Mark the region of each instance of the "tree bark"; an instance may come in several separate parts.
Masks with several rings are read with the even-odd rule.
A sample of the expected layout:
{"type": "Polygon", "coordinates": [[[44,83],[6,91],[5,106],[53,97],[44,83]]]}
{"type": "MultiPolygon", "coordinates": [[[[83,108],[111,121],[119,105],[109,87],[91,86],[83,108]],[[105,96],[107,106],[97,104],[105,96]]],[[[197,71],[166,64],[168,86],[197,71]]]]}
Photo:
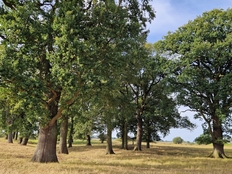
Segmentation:
{"type": "Polygon", "coordinates": [[[8,143],[13,143],[13,134],[14,133],[10,132],[8,134],[8,143]]]}
{"type": "Polygon", "coordinates": [[[66,154],[70,153],[68,152],[67,143],[68,125],[68,117],[63,117],[60,130],[60,138],[59,149],[59,153],[66,154]]]}
{"type": "Polygon", "coordinates": [[[57,122],[54,123],[54,124],[45,128],[40,128],[39,135],[38,143],[34,155],[31,160],[33,162],[39,162],[43,163],[54,162],[58,162],[58,159],[56,153],[57,135],[57,122]]]}
{"type": "Polygon", "coordinates": [[[24,137],[23,139],[22,137],[22,142],[19,144],[23,145],[27,145],[29,138],[28,137],[24,137]]]}
{"type": "Polygon", "coordinates": [[[86,146],[91,146],[91,139],[90,135],[86,135],[86,139],[87,141],[86,146]]]}
{"type": "Polygon", "coordinates": [[[137,122],[137,131],[136,140],[136,144],[134,148],[134,151],[141,151],[142,149],[142,136],[143,132],[142,123],[142,118],[139,116],[138,115],[137,122]]]}
{"type": "Polygon", "coordinates": [[[106,154],[115,154],[112,147],[112,131],[110,127],[111,126],[107,126],[107,143],[106,150],[106,154]]]}

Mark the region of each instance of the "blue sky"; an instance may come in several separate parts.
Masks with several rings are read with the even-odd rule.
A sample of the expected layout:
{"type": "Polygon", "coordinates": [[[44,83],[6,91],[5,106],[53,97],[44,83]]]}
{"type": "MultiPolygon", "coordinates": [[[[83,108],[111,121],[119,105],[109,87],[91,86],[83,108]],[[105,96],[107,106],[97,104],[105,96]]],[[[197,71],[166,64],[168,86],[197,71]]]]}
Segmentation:
{"type": "MultiPolygon", "coordinates": [[[[208,11],[212,10],[216,8],[221,9],[225,9],[232,8],[232,0],[153,0],[152,4],[154,9],[156,12],[156,17],[152,23],[147,26],[150,31],[147,41],[153,43],[157,41],[162,39],[167,33],[169,31],[173,32],[181,26],[188,23],[189,20],[194,20],[198,16],[202,15],[202,13],[208,11]]],[[[193,119],[193,113],[189,112],[185,112],[180,115],[185,115],[189,117],[194,123],[198,125],[198,127],[192,131],[185,129],[171,129],[170,134],[162,139],[171,141],[174,137],[179,136],[186,141],[190,141],[191,142],[198,136],[202,133],[201,121],[193,119]]]]}

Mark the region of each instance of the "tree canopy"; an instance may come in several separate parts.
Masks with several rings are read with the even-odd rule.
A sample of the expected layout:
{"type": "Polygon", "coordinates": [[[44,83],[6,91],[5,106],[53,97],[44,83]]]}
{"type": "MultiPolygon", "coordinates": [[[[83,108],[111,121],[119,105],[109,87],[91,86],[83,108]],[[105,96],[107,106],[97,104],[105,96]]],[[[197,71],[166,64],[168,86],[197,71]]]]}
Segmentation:
{"type": "Polygon", "coordinates": [[[232,95],[231,96],[232,87],[230,81],[232,74],[232,54],[231,50],[232,46],[232,27],[231,23],[232,9],[225,10],[215,9],[204,13],[196,19],[181,27],[176,31],[165,36],[163,40],[156,43],[157,53],[162,56],[173,60],[173,66],[171,66],[175,75],[172,74],[171,82],[176,90],[177,97],[179,104],[187,106],[193,111],[196,111],[195,118],[203,118],[206,123],[214,145],[215,151],[214,156],[224,157],[225,156],[223,148],[223,131],[231,125],[227,122],[231,120],[231,113],[232,95]]]}

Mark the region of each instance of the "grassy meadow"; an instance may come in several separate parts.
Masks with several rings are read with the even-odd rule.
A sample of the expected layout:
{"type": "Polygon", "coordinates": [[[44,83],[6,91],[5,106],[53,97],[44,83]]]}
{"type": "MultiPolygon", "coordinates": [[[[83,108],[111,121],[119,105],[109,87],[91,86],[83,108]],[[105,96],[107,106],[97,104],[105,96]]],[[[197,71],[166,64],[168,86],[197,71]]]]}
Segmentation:
{"type": "MultiPolygon", "coordinates": [[[[16,143],[10,144],[4,139],[0,139],[0,173],[3,174],[157,174],[190,174],[232,174],[232,159],[214,159],[206,157],[212,152],[212,145],[197,145],[187,144],[175,145],[171,143],[152,143],[150,149],[143,148],[143,151],[139,152],[135,152],[131,150],[123,150],[119,148],[120,142],[116,140],[113,141],[115,155],[105,155],[105,143],[103,144],[96,140],[92,142],[93,146],[85,146],[85,142],[80,141],[75,143],[73,147],[69,149],[69,155],[62,154],[58,154],[59,163],[50,163],[44,164],[29,162],[34,152],[36,144],[30,140],[29,145],[23,146],[16,143]]],[[[232,145],[225,145],[225,151],[227,155],[232,157],[232,145]]]]}

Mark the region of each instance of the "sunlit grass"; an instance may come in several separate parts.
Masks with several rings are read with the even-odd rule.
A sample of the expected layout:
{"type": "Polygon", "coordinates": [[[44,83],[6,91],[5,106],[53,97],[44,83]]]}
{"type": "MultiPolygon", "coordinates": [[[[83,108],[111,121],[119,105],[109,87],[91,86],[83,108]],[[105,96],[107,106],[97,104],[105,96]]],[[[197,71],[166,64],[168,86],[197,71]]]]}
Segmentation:
{"type": "MultiPolygon", "coordinates": [[[[19,174],[38,174],[70,174],[74,173],[87,174],[109,173],[116,174],[151,174],[155,173],[172,174],[195,173],[204,174],[214,174],[223,173],[227,174],[232,173],[232,159],[214,159],[206,157],[212,152],[212,145],[193,145],[189,144],[175,145],[171,143],[152,143],[151,148],[147,150],[144,145],[143,151],[122,150],[120,147],[119,141],[113,141],[114,147],[115,155],[105,155],[105,144],[101,144],[99,140],[93,140],[92,146],[85,146],[85,141],[75,141],[73,147],[69,149],[69,155],[58,154],[59,163],[54,163],[42,164],[30,162],[30,160],[34,152],[36,145],[36,140],[30,140],[28,146],[23,146],[16,143],[12,144],[8,144],[5,139],[0,139],[0,173],[19,174]]],[[[225,151],[228,156],[232,156],[232,145],[225,146],[225,151]]]]}

